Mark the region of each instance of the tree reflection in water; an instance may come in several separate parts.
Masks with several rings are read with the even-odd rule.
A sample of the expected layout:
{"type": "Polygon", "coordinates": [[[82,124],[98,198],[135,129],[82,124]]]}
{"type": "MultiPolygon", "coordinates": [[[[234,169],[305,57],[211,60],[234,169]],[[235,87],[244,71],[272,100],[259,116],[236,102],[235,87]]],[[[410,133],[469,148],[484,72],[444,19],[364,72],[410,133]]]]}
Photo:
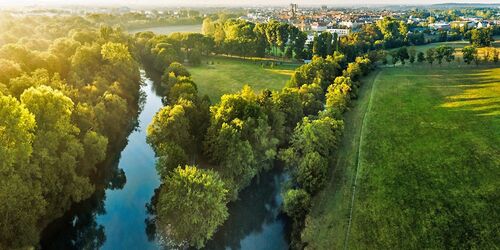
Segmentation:
{"type": "MultiPolygon", "coordinates": [[[[251,235],[258,236],[252,239],[258,242],[253,242],[253,246],[258,245],[265,248],[274,249],[286,249],[288,245],[289,219],[281,212],[282,199],[280,194],[282,186],[286,180],[286,176],[281,169],[278,167],[256,177],[249,186],[240,192],[240,199],[229,204],[229,219],[220,227],[211,240],[207,242],[206,249],[241,249],[246,247],[241,244],[246,237],[251,235]],[[275,232],[266,232],[267,234],[280,235],[283,239],[270,239],[265,236],[264,230],[272,230],[275,232]]],[[[157,199],[158,188],[151,200],[147,205],[149,216],[145,221],[146,225],[146,233],[150,241],[158,241],[159,238],[156,232],[154,205],[157,199]]]]}
{"type": "MultiPolygon", "coordinates": [[[[106,213],[104,206],[105,194],[105,189],[122,189],[126,182],[126,177],[124,171],[118,167],[120,154],[115,154],[114,158],[107,160],[97,168],[104,171],[97,173],[94,179],[96,188],[96,192],[88,199],[73,205],[71,209],[62,217],[49,224],[42,233],[42,238],[40,244],[43,249],[98,249],[107,241],[103,225],[97,225],[96,217],[106,213]]],[[[123,145],[120,150],[121,151],[126,145],[123,145]]]]}

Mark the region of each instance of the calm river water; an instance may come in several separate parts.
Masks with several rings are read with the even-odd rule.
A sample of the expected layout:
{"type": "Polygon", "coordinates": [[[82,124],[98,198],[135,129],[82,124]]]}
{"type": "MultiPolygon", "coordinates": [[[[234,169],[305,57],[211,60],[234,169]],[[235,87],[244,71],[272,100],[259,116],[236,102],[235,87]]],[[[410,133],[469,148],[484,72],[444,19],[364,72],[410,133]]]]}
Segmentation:
{"type": "MultiPolygon", "coordinates": [[[[119,156],[111,163],[110,170],[113,177],[89,199],[77,205],[62,218],[52,223],[45,231],[42,236],[41,245],[43,249],[158,249],[162,248],[147,226],[148,215],[146,205],[151,199],[154,194],[154,190],[161,184],[155,168],[155,158],[153,150],[146,142],[146,129],[155,114],[162,106],[161,97],[155,93],[153,82],[143,74],[143,80],[145,84],[142,89],[147,96],[144,105],[143,110],[139,116],[138,127],[128,136],[128,143],[119,156]]],[[[250,186],[241,192],[239,200],[229,204],[229,218],[207,245],[207,249],[288,249],[288,219],[279,213],[282,201],[280,193],[281,187],[286,177],[280,170],[273,170],[256,177],[250,186]]]]}

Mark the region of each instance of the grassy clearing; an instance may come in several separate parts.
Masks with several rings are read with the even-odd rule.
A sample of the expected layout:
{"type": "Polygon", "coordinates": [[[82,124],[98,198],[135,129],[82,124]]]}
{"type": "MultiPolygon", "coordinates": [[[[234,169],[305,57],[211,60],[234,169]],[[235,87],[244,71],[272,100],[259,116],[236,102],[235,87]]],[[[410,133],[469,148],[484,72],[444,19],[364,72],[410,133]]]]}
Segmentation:
{"type": "MultiPolygon", "coordinates": [[[[411,249],[452,247],[490,249],[498,245],[500,221],[497,205],[499,201],[500,157],[500,68],[465,66],[455,67],[407,67],[385,68],[376,79],[371,109],[368,113],[362,152],[352,224],[348,245],[352,249],[411,249]]],[[[311,249],[343,249],[348,218],[354,170],[361,120],[369,98],[364,93],[352,113],[348,115],[346,133],[335,172],[327,188],[315,198],[314,207],[307,221],[308,226],[304,234],[304,240],[308,242],[311,249]]]]}
{"type": "Polygon", "coordinates": [[[193,78],[198,87],[201,95],[207,94],[213,102],[218,102],[222,94],[238,92],[246,84],[250,85],[256,91],[264,89],[279,90],[286,84],[292,74],[299,64],[285,64],[276,66],[272,68],[268,67],[262,67],[261,64],[265,64],[266,60],[254,60],[236,58],[222,57],[209,57],[203,59],[201,66],[191,67],[187,67],[193,78]],[[207,62],[214,62],[214,64],[207,64],[207,62]]]}

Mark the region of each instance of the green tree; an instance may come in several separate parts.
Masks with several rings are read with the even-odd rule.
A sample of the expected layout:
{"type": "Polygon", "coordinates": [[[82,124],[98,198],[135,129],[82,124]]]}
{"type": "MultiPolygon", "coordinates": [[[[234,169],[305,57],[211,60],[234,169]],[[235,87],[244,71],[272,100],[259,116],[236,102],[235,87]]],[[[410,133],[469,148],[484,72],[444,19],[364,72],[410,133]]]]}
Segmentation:
{"type": "Polygon", "coordinates": [[[399,60],[399,58],[398,51],[392,51],[391,54],[391,58],[392,58],[391,62],[393,65],[394,66],[396,65],[399,60]]]}
{"type": "Polygon", "coordinates": [[[451,46],[446,46],[444,49],[445,60],[449,63],[450,63],[455,59],[454,50],[451,46]]]}
{"type": "Polygon", "coordinates": [[[73,101],[61,92],[46,86],[41,86],[36,88],[31,88],[25,91],[21,96],[21,101],[35,117],[37,126],[35,130],[35,139],[33,142],[33,156],[31,162],[34,166],[41,168],[41,177],[43,194],[48,203],[47,214],[48,218],[53,218],[62,214],[73,202],[77,202],[89,196],[93,190],[88,178],[78,174],[77,163],[84,157],[84,148],[77,138],[79,132],[78,128],[71,123],[71,117],[74,107],[73,101]]]}
{"type": "Polygon", "coordinates": [[[411,57],[409,56],[407,47],[402,47],[398,49],[397,54],[398,57],[402,64],[405,65],[405,61],[411,57]]]}
{"type": "Polygon", "coordinates": [[[218,170],[230,189],[232,199],[237,198],[237,191],[249,184],[251,179],[261,170],[269,168],[276,155],[277,149],[278,139],[273,136],[272,128],[269,126],[270,120],[267,116],[263,107],[261,107],[257,96],[250,87],[245,86],[240,93],[232,94],[223,95],[219,104],[211,108],[211,123],[205,139],[205,152],[212,163],[219,166],[218,170]]]}
{"type": "Polygon", "coordinates": [[[495,48],[494,47],[492,54],[491,52],[491,56],[490,61],[494,62],[495,64],[498,63],[499,59],[499,55],[500,55],[499,51],[495,48]]]}
{"type": "Polygon", "coordinates": [[[284,133],[288,134],[290,133],[295,127],[297,123],[301,120],[304,115],[304,110],[302,104],[302,100],[297,88],[285,88],[280,91],[273,94],[273,101],[274,105],[279,111],[283,112],[285,120],[285,125],[287,132],[284,133]]]}
{"type": "Polygon", "coordinates": [[[34,140],[35,120],[34,115],[29,112],[24,105],[20,104],[15,98],[0,95],[0,142],[0,186],[0,248],[5,249],[9,249],[23,247],[37,244],[38,240],[38,222],[45,212],[46,202],[42,194],[42,184],[39,178],[33,178],[33,176],[40,176],[41,172],[40,166],[33,166],[29,164],[33,149],[32,144],[34,140]]]}
{"type": "Polygon", "coordinates": [[[290,169],[295,180],[300,186],[305,188],[311,195],[321,189],[325,181],[328,165],[328,160],[337,146],[343,127],[343,122],[326,116],[315,120],[311,120],[307,117],[297,126],[294,132],[290,143],[290,147],[282,151],[280,157],[285,162],[290,169]]]}
{"type": "Polygon", "coordinates": [[[343,113],[347,108],[351,95],[350,95],[353,87],[353,83],[350,77],[342,77],[344,76],[335,78],[334,83],[329,86],[326,96],[326,109],[331,113],[332,113],[334,117],[340,118],[343,113]]]}
{"type": "Polygon", "coordinates": [[[463,61],[469,64],[477,57],[477,49],[473,46],[466,46],[462,49],[463,57],[463,61]]]}
{"type": "Polygon", "coordinates": [[[0,60],[0,83],[7,84],[11,78],[14,78],[20,76],[22,72],[19,64],[9,60],[1,59],[0,60]]]}
{"type": "Polygon", "coordinates": [[[254,32],[256,37],[256,56],[261,57],[265,57],[266,53],[266,51],[269,47],[268,41],[266,35],[267,24],[265,23],[257,23],[254,28],[254,32]]]}
{"type": "Polygon", "coordinates": [[[320,190],[324,185],[326,181],[328,169],[328,159],[318,154],[320,153],[312,151],[305,154],[303,159],[301,159],[297,169],[296,177],[296,181],[309,193],[314,194],[320,190]]]}
{"type": "Polygon", "coordinates": [[[127,130],[123,130],[130,127],[130,122],[124,114],[129,113],[127,102],[123,98],[116,94],[111,93],[107,91],[103,95],[98,98],[97,103],[94,109],[95,114],[95,118],[100,132],[107,137],[111,145],[113,145],[120,140],[127,130]]]}
{"type": "Polygon", "coordinates": [[[177,77],[183,76],[186,77],[190,77],[191,75],[189,71],[181,64],[177,62],[172,62],[168,67],[165,72],[166,73],[172,73],[177,77]]]}
{"type": "Polygon", "coordinates": [[[281,51],[285,51],[284,50],[289,38],[289,31],[288,27],[289,25],[285,23],[279,23],[278,27],[277,25],[276,36],[276,44],[280,49],[281,51]]]}
{"type": "Polygon", "coordinates": [[[414,47],[410,47],[412,48],[408,49],[409,59],[409,61],[412,65],[416,60],[417,59],[416,56],[417,53],[414,47]]]}
{"type": "Polygon", "coordinates": [[[418,51],[417,58],[417,62],[421,63],[425,61],[425,57],[424,53],[420,51],[419,53],[418,51]]]}
{"type": "Polygon", "coordinates": [[[326,51],[325,44],[323,41],[323,37],[319,35],[315,34],[313,41],[313,46],[312,51],[314,56],[318,56],[323,57],[326,51]]]}
{"type": "Polygon", "coordinates": [[[193,82],[185,78],[180,80],[171,87],[168,92],[168,97],[167,99],[168,103],[174,104],[178,102],[181,98],[186,99],[184,100],[196,101],[198,97],[198,92],[197,87],[193,82]]]}
{"type": "Polygon", "coordinates": [[[308,84],[302,85],[298,91],[300,95],[302,101],[302,105],[304,113],[304,115],[315,115],[324,108],[323,102],[324,96],[324,91],[318,84],[314,83],[312,84],[308,84]]]}
{"type": "Polygon", "coordinates": [[[313,44],[313,51],[314,55],[319,56],[325,58],[329,55],[332,55],[334,50],[333,51],[333,46],[332,41],[333,37],[331,33],[329,32],[322,32],[322,33],[316,36],[315,36],[313,44]]]}
{"type": "Polygon", "coordinates": [[[119,43],[118,43],[109,42],[101,46],[101,54],[103,59],[108,60],[111,62],[128,62],[132,60],[131,56],[126,45],[119,43]]]}
{"type": "Polygon", "coordinates": [[[435,50],[435,58],[437,61],[439,65],[441,65],[443,60],[445,56],[445,49],[446,49],[444,45],[440,45],[442,46],[438,46],[435,50]]]}
{"type": "Polygon", "coordinates": [[[342,68],[341,64],[344,64],[344,57],[337,54],[337,56],[328,56],[325,60],[324,58],[315,56],[310,63],[303,65],[297,69],[292,76],[291,80],[287,83],[287,87],[299,87],[305,84],[310,84],[315,83],[319,85],[324,91],[332,81],[338,76],[342,74],[342,68]]]}
{"type": "Polygon", "coordinates": [[[95,173],[96,169],[96,165],[104,160],[106,156],[106,151],[108,143],[108,139],[104,136],[94,131],[89,130],[85,134],[81,142],[82,142],[84,150],[84,154],[83,158],[79,163],[78,174],[84,176],[91,176],[95,173]]]}
{"type": "MultiPolygon", "coordinates": [[[[250,183],[251,179],[259,172],[256,166],[256,161],[252,147],[248,140],[242,140],[242,130],[233,126],[226,123],[223,123],[220,128],[212,127],[209,128],[205,142],[205,154],[209,157],[210,161],[218,166],[216,169],[226,184],[228,191],[228,196],[230,200],[236,200],[239,191],[250,183]]],[[[242,121],[234,121],[238,122],[242,121]]]]}
{"type": "Polygon", "coordinates": [[[292,227],[290,249],[304,249],[304,244],[301,240],[301,233],[305,225],[305,216],[309,213],[311,206],[311,200],[310,195],[305,190],[301,189],[288,189],[283,195],[283,211],[287,214],[292,218],[293,222],[292,227]]]}
{"type": "Polygon", "coordinates": [[[428,63],[432,65],[436,58],[436,50],[433,48],[431,48],[426,51],[426,59],[428,63]]]}
{"type": "Polygon", "coordinates": [[[310,196],[305,190],[301,189],[290,189],[285,192],[284,197],[284,205],[283,210],[284,208],[285,213],[295,220],[301,220],[305,218],[310,209],[311,203],[310,196]]]}
{"type": "Polygon", "coordinates": [[[49,86],[55,89],[61,90],[64,89],[66,84],[60,78],[58,74],[51,76],[47,70],[43,69],[39,69],[34,71],[29,74],[25,73],[18,77],[10,79],[8,86],[10,93],[15,97],[19,98],[23,92],[27,89],[31,87],[36,87],[44,85],[45,86],[49,86]]]}
{"type": "Polygon", "coordinates": [[[186,114],[184,107],[177,104],[172,106],[169,105],[162,108],[154,117],[147,129],[147,141],[158,154],[159,148],[163,143],[171,143],[177,145],[187,153],[191,150],[194,144],[194,138],[189,132],[190,122],[186,114]]]}
{"type": "Polygon", "coordinates": [[[492,41],[494,41],[492,37],[492,30],[489,28],[477,28],[479,29],[475,29],[471,30],[470,40],[469,40],[471,44],[472,45],[477,47],[490,46],[492,41]]]}
{"type": "Polygon", "coordinates": [[[209,36],[213,36],[215,32],[215,25],[210,18],[206,18],[203,20],[202,27],[202,34],[209,36]]]}
{"type": "Polygon", "coordinates": [[[164,180],[159,193],[158,203],[156,204],[157,220],[158,229],[177,245],[181,245],[185,242],[189,245],[198,248],[204,247],[206,241],[211,238],[217,228],[227,219],[228,215],[226,204],[226,198],[227,190],[224,185],[224,183],[216,172],[209,170],[200,169],[194,166],[186,166],[183,168],[179,167],[168,176],[164,180]]]}

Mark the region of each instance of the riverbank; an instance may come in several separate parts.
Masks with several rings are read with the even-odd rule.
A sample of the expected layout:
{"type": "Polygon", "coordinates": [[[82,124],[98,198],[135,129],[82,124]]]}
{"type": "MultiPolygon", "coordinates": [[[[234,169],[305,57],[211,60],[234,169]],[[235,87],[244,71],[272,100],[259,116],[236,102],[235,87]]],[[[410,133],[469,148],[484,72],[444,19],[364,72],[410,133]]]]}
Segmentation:
{"type": "Polygon", "coordinates": [[[149,201],[155,190],[159,185],[159,178],[156,172],[154,152],[146,142],[146,128],[154,115],[163,105],[160,98],[156,93],[152,81],[142,72],[141,76],[144,84],[141,88],[146,97],[142,110],[138,118],[138,127],[128,136],[128,140],[124,149],[108,162],[109,166],[103,166],[104,169],[117,172],[117,174],[103,177],[109,182],[102,186],[97,186],[96,191],[91,198],[73,206],[71,210],[62,218],[56,221],[47,229],[41,242],[42,248],[47,249],[123,249],[130,248],[155,249],[159,246],[154,242],[149,241],[145,231],[146,226],[144,222],[147,216],[145,204],[149,201]]]}
{"type": "MultiPolygon", "coordinates": [[[[41,242],[42,249],[154,249],[161,248],[161,243],[155,234],[155,230],[146,220],[151,217],[146,207],[159,184],[159,177],[155,168],[156,159],[152,150],[146,142],[145,128],[149,125],[155,113],[163,106],[158,90],[159,84],[153,83],[154,75],[141,74],[145,84],[142,88],[146,95],[144,106],[138,120],[138,128],[128,136],[128,142],[121,153],[106,167],[116,172],[113,178],[108,179],[109,183],[105,188],[101,186],[90,199],[75,205],[63,218],[57,220],[47,229],[41,242]]],[[[218,249],[226,247],[245,249],[288,249],[289,224],[287,216],[281,213],[282,198],[281,193],[282,186],[288,177],[284,174],[281,166],[277,166],[271,170],[263,172],[254,178],[249,186],[240,192],[239,199],[230,203],[228,208],[230,216],[207,244],[207,249],[218,249]]]]}

